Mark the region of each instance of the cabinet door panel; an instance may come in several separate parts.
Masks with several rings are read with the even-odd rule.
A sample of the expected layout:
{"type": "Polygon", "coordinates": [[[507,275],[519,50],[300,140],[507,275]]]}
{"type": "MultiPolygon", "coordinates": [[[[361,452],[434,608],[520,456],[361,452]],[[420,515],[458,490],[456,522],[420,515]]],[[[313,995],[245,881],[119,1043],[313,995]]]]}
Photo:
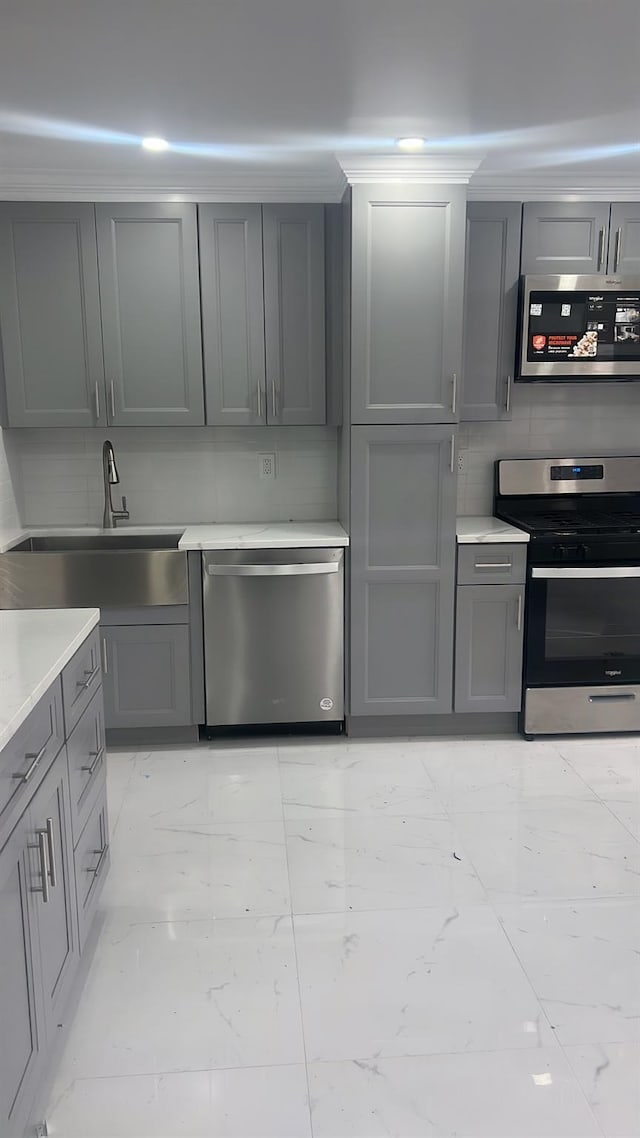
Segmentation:
{"type": "Polygon", "coordinates": [[[106,728],[168,726],[181,726],[191,723],[189,635],[188,626],[173,625],[155,626],[110,626],[102,628],[102,635],[105,641],[103,690],[105,710],[106,728]]]}
{"type": "Polygon", "coordinates": [[[453,603],[455,540],[455,475],[450,471],[451,432],[443,427],[390,427],[352,427],[351,573],[351,711],[352,715],[419,714],[451,711],[452,692],[453,603]]]}
{"type": "Polygon", "coordinates": [[[269,422],[294,425],[323,424],[326,420],[325,274],[324,251],[324,210],[322,205],[294,205],[263,205],[264,288],[267,389],[267,417],[269,422]]]}
{"type": "Polygon", "coordinates": [[[0,343],[4,361],[9,426],[19,427],[92,426],[105,423],[104,377],[100,317],[94,207],[90,204],[6,203],[0,206],[0,343]]]}
{"type": "Polygon", "coordinates": [[[40,1066],[40,1058],[43,1045],[38,1021],[40,1009],[39,978],[37,964],[34,901],[35,895],[29,890],[38,884],[37,876],[30,882],[26,859],[27,825],[22,821],[0,853],[0,1026],[0,1133],[13,1135],[33,1093],[40,1066]]]}
{"type": "Polygon", "coordinates": [[[640,203],[629,202],[627,203],[614,203],[611,208],[611,233],[609,247],[609,271],[624,276],[640,276],[640,203]]]}
{"type": "MultiPolygon", "coordinates": [[[[71,824],[67,761],[67,752],[63,749],[45,778],[33,800],[29,812],[29,826],[30,842],[37,845],[41,834],[45,836],[48,870],[48,899],[38,895],[36,905],[42,981],[45,1030],[48,1044],[52,1042],[62,1021],[66,1002],[69,996],[79,961],[79,953],[71,824]]],[[[32,849],[30,861],[35,874],[38,863],[37,851],[32,849]]]]}
{"type": "Polygon", "coordinates": [[[525,274],[555,275],[560,274],[593,274],[606,271],[610,208],[608,203],[525,202],[523,209],[523,222],[521,272],[525,274]]]}
{"type": "Polygon", "coordinates": [[[353,192],[352,285],[352,422],[450,422],[456,419],[455,385],[461,374],[461,355],[464,265],[464,194],[456,187],[444,187],[441,199],[420,186],[355,186],[353,192]]]}
{"type": "Polygon", "coordinates": [[[466,258],[462,419],[468,421],[498,420],[510,417],[511,395],[515,357],[521,230],[521,206],[514,202],[485,203],[472,201],[467,208],[467,235],[466,258]]]}
{"type": "Polygon", "coordinates": [[[207,413],[207,423],[217,425],[254,425],[266,422],[262,228],[261,208],[259,204],[207,204],[198,206],[204,360],[207,413]]]}
{"type": "Polygon", "coordinates": [[[480,585],[476,586],[462,586],[457,589],[456,619],[455,690],[454,711],[459,712],[487,711],[492,712],[511,712],[520,710],[522,689],[522,667],[524,586],[512,585],[480,585]]]}
{"type": "Polygon", "coordinates": [[[110,424],[121,425],[204,424],[204,407],[196,219],[195,205],[145,204],[98,204],[96,210],[104,351],[110,424]]]}

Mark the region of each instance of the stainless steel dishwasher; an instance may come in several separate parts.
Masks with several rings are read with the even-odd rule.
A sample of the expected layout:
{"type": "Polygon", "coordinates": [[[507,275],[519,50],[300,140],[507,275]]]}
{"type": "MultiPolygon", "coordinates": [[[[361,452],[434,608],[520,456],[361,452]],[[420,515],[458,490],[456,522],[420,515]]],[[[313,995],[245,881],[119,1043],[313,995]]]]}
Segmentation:
{"type": "Polygon", "coordinates": [[[206,696],[206,718],[208,726],[330,722],[344,718],[344,611],[343,550],[338,548],[219,551],[203,553],[206,696]]]}

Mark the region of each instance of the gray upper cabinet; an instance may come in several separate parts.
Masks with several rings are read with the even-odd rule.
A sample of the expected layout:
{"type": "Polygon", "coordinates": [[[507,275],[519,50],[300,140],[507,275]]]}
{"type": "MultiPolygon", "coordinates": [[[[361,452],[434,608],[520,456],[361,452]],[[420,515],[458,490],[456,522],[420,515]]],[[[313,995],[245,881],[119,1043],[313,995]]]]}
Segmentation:
{"type": "Polygon", "coordinates": [[[593,274],[606,271],[610,208],[607,202],[578,202],[574,203],[556,202],[525,202],[523,209],[522,249],[521,270],[523,274],[553,275],[562,274],[593,274]]]}
{"type": "Polygon", "coordinates": [[[455,712],[514,712],[520,710],[522,690],[522,675],[524,584],[502,585],[482,585],[462,586],[457,589],[456,618],[455,688],[454,708],[455,712]]]}
{"type": "Polygon", "coordinates": [[[609,248],[609,272],[627,276],[640,276],[640,203],[636,202],[612,203],[609,248]]]}
{"type": "Polygon", "coordinates": [[[510,417],[512,384],[515,356],[520,261],[521,205],[515,202],[469,202],[467,209],[463,380],[461,419],[468,421],[498,420],[510,417]]]}
{"type": "Polygon", "coordinates": [[[109,421],[115,425],[191,425],[204,423],[204,407],[196,212],[195,204],[97,204],[96,213],[103,339],[109,421]]]}
{"type": "Polygon", "coordinates": [[[191,695],[189,625],[168,625],[102,626],[101,633],[103,640],[103,685],[105,722],[106,728],[117,728],[183,726],[191,723],[191,695]]]}
{"type": "Polygon", "coordinates": [[[352,423],[409,423],[452,422],[457,419],[457,387],[462,368],[463,289],[464,281],[465,193],[463,188],[383,185],[356,185],[353,189],[352,263],[352,423]]]}
{"type": "Polygon", "coordinates": [[[90,426],[105,424],[104,381],[94,211],[92,204],[5,203],[0,206],[0,341],[4,367],[8,424],[13,427],[90,426]]]}
{"type": "Polygon", "coordinates": [[[453,652],[456,483],[453,471],[454,445],[450,428],[421,426],[352,427],[351,435],[351,715],[405,715],[450,712],[452,704],[452,656],[453,652]]]}
{"type": "Polygon", "coordinates": [[[207,423],[215,425],[249,425],[265,423],[266,418],[262,228],[262,213],[260,204],[205,204],[198,207],[203,338],[207,423]]]}
{"type": "Polygon", "coordinates": [[[267,422],[289,425],[322,424],[326,422],[326,394],[324,206],[320,205],[263,205],[263,233],[267,422]]]}

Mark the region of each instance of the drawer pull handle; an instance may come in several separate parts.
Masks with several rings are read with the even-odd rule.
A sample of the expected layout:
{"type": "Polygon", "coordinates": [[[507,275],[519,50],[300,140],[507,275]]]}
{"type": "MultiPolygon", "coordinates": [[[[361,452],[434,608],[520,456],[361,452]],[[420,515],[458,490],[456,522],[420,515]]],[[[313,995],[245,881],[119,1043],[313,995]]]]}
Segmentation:
{"type": "Polygon", "coordinates": [[[508,570],[512,569],[512,563],[508,561],[506,562],[497,562],[493,563],[475,562],[473,566],[477,569],[508,570]]]}
{"type": "Polygon", "coordinates": [[[108,843],[106,843],[101,850],[94,850],[93,853],[99,855],[99,859],[97,865],[93,868],[88,868],[86,872],[92,874],[96,878],[99,876],[109,849],[108,843]]]}
{"type": "Polygon", "coordinates": [[[57,884],[57,878],[54,843],[53,818],[46,818],[46,832],[48,847],[49,878],[52,888],[56,888],[57,884]]]}
{"type": "Polygon", "coordinates": [[[589,695],[589,703],[606,702],[619,702],[634,701],[636,697],[635,694],[630,692],[631,693],[589,695]]]}
{"type": "Polygon", "coordinates": [[[85,671],[86,679],[77,681],[76,686],[81,688],[84,690],[88,689],[100,671],[100,665],[99,663],[89,672],[85,671]]]}
{"type": "Polygon", "coordinates": [[[31,892],[41,894],[44,903],[49,903],[49,869],[47,857],[47,831],[45,829],[37,831],[38,843],[28,843],[28,847],[39,851],[40,872],[41,882],[40,887],[31,887],[31,892]]]}
{"type": "Polygon", "coordinates": [[[104,755],[104,745],[96,752],[92,751],[88,753],[93,759],[92,763],[88,765],[84,765],[81,767],[81,771],[85,772],[89,775],[89,779],[93,775],[95,771],[100,764],[104,755]]]}
{"type": "Polygon", "coordinates": [[[523,594],[519,592],[517,600],[517,631],[520,632],[522,631],[523,597],[523,594]]]}
{"type": "Polygon", "coordinates": [[[41,748],[37,753],[25,753],[25,759],[32,760],[30,765],[26,772],[22,773],[12,773],[12,779],[19,780],[23,783],[28,783],[40,763],[46,752],[51,736],[49,736],[41,748]]]}

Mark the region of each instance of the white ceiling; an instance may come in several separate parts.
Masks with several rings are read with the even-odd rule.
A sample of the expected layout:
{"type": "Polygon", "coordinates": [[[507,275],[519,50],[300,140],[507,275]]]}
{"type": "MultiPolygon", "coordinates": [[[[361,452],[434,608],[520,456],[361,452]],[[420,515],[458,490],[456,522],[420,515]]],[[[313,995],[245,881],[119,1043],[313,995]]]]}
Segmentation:
{"type": "Polygon", "coordinates": [[[393,154],[396,136],[416,133],[427,136],[433,149],[480,168],[473,182],[489,185],[516,175],[534,185],[548,179],[567,188],[625,182],[640,192],[640,0],[54,0],[0,0],[0,193],[69,187],[135,185],[168,189],[285,184],[336,188],[340,174],[335,155],[393,154]],[[176,148],[161,155],[140,150],[141,136],[161,134],[176,148]]]}

